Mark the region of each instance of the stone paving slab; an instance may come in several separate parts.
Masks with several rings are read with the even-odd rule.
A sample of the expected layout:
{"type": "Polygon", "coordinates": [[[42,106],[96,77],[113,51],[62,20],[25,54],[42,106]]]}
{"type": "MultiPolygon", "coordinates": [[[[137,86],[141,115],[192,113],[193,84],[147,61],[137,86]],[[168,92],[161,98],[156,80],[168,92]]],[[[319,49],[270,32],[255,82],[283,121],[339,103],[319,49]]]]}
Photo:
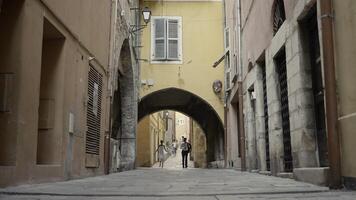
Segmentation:
{"type": "Polygon", "coordinates": [[[335,191],[331,191],[327,188],[300,182],[294,180],[226,169],[195,169],[191,168],[185,169],[180,168],[180,157],[169,158],[164,168],[141,168],[136,170],[101,176],[62,182],[26,185],[4,188],[0,189],[0,200],[42,200],[46,199],[53,200],[80,200],[84,199],[93,200],[161,200],[175,199],[194,200],[208,200],[253,199],[328,199],[356,200],[356,194],[351,192],[335,191]]]}
{"type": "Polygon", "coordinates": [[[109,175],[62,182],[28,185],[0,189],[0,193],[39,194],[67,195],[102,196],[108,195],[117,196],[128,195],[126,196],[138,195],[153,196],[176,195],[215,195],[271,193],[276,193],[319,192],[328,191],[328,188],[316,186],[311,184],[299,182],[291,179],[287,179],[250,173],[224,169],[184,169],[180,170],[162,169],[142,169],[118,173],[109,175]]]}
{"type": "Polygon", "coordinates": [[[312,193],[282,194],[265,194],[243,195],[222,195],[200,196],[176,196],[154,197],[147,196],[141,197],[124,196],[110,197],[95,197],[77,196],[73,197],[55,196],[45,196],[11,195],[0,195],[0,200],[173,200],[171,199],[178,200],[270,200],[274,199],[279,200],[356,200],[356,192],[338,191],[331,191],[329,192],[316,193],[312,193]]]}

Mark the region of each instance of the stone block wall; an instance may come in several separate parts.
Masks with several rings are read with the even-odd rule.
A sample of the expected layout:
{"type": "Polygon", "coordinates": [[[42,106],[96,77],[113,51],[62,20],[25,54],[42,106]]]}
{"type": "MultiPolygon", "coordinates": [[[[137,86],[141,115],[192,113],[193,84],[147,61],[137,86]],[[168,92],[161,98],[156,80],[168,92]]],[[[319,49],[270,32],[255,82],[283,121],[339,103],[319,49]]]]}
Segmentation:
{"type": "MultiPolygon", "coordinates": [[[[318,167],[316,134],[312,85],[311,69],[308,54],[309,53],[302,36],[302,28],[299,23],[300,18],[306,15],[312,5],[313,1],[298,1],[290,17],[282,26],[272,39],[269,45],[261,56],[264,60],[266,67],[266,78],[267,92],[269,139],[271,170],[272,174],[276,175],[277,173],[284,172],[284,151],[282,121],[281,113],[280,86],[275,58],[281,51],[285,51],[286,55],[287,82],[288,88],[290,128],[293,163],[294,168],[318,167]]],[[[264,126],[263,90],[262,73],[260,66],[258,65],[259,61],[254,61],[252,70],[247,73],[244,82],[244,106],[246,141],[247,168],[251,170],[257,166],[257,169],[262,171],[266,170],[266,144],[264,126]],[[250,94],[251,90],[255,91],[256,97],[255,103],[250,100],[250,94]]]]}

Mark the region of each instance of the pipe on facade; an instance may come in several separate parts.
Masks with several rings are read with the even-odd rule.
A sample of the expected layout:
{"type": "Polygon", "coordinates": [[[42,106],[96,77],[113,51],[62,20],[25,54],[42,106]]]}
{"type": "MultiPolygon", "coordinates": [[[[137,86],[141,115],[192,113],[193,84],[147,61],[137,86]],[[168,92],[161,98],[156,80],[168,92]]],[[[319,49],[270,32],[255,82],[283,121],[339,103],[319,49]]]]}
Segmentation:
{"type": "Polygon", "coordinates": [[[330,169],[329,180],[329,188],[339,188],[341,185],[341,175],[340,152],[340,148],[339,135],[337,130],[338,116],[336,90],[335,66],[334,49],[333,18],[333,13],[332,0],[320,0],[321,22],[322,43],[323,47],[324,72],[325,82],[325,95],[326,113],[326,117],[328,137],[328,152],[330,169]]]}
{"type": "Polygon", "coordinates": [[[227,159],[228,161],[227,152],[227,114],[228,110],[227,106],[224,106],[224,158],[225,162],[224,163],[226,169],[228,167],[228,163],[227,159]]]}

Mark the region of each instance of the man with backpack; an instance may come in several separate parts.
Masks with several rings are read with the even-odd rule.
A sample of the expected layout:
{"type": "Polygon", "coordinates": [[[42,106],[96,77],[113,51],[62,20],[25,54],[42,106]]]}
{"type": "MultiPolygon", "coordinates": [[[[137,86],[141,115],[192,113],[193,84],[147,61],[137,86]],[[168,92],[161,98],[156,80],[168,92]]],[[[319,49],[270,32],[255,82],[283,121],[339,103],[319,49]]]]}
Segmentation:
{"type": "Polygon", "coordinates": [[[180,147],[182,151],[181,153],[182,155],[182,164],[183,168],[187,168],[188,164],[188,154],[190,153],[191,149],[191,144],[187,142],[187,140],[188,139],[184,138],[182,143],[180,147]]]}

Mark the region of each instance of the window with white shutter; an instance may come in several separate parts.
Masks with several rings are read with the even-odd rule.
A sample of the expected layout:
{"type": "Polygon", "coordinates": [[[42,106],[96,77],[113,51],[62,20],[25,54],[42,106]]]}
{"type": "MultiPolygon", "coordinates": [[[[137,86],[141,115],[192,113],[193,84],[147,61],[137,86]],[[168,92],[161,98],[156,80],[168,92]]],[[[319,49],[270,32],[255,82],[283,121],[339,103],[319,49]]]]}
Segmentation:
{"type": "Polygon", "coordinates": [[[168,52],[167,59],[172,60],[178,60],[179,56],[177,55],[179,54],[178,49],[179,36],[178,32],[179,28],[178,20],[172,19],[168,19],[167,22],[167,39],[168,45],[167,43],[168,48],[168,52]]]}
{"type": "Polygon", "coordinates": [[[181,17],[152,17],[153,22],[151,28],[152,37],[151,38],[151,62],[154,63],[160,62],[167,63],[181,64],[182,60],[182,36],[181,21],[181,17]]]}
{"type": "Polygon", "coordinates": [[[155,49],[154,54],[154,59],[157,60],[164,60],[166,57],[166,26],[165,19],[164,19],[159,18],[154,20],[154,45],[155,49]]]}

